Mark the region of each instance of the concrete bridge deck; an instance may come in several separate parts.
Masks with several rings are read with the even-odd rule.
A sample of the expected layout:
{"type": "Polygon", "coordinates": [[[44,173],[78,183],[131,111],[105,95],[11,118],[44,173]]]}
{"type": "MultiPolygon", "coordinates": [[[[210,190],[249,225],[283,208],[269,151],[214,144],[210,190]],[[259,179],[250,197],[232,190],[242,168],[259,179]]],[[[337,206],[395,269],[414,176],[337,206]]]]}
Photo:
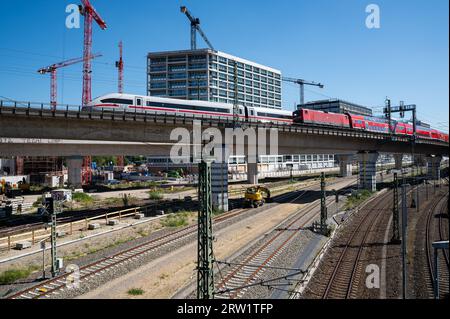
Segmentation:
{"type": "MultiPolygon", "coordinates": [[[[53,111],[42,106],[22,105],[0,101],[0,155],[7,156],[17,155],[42,156],[58,155],[63,156],[78,155],[132,155],[155,154],[162,155],[169,154],[170,149],[177,141],[170,141],[170,133],[177,128],[187,128],[192,134],[194,117],[179,117],[169,114],[110,112],[103,111],[87,112],[67,107],[53,111]]],[[[323,153],[339,154],[366,151],[375,151],[389,153],[412,153],[410,136],[394,135],[341,128],[303,124],[285,125],[249,122],[245,123],[246,127],[258,129],[276,130],[278,134],[278,154],[323,153]]],[[[448,143],[418,138],[413,149],[416,154],[428,154],[443,155],[448,154],[448,143]]],[[[202,129],[217,128],[222,132],[227,128],[232,128],[232,121],[209,117],[201,117],[202,129]]]]}

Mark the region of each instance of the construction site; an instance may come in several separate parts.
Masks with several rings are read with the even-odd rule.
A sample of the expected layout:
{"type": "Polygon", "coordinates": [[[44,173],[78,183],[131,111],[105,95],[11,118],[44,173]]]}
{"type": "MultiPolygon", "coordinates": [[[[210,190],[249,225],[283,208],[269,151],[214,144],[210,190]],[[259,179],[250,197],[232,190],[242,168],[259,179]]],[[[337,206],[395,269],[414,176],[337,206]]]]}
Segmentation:
{"type": "MultiPolygon", "coordinates": [[[[430,123],[422,110],[428,106],[381,97],[382,103],[366,105],[345,98],[326,96],[322,91],[332,84],[304,79],[298,68],[273,67],[218,50],[222,37],[208,38],[208,29],[226,22],[220,14],[213,18],[194,14],[195,5],[156,5],[165,17],[169,17],[187,40],[191,47],[170,47],[176,42],[152,43],[150,52],[131,53],[136,38],[117,16],[117,7],[110,8],[100,0],[81,0],[75,5],[67,4],[65,25],[78,23],[82,37],[64,57],[83,51],[81,57],[57,59],[43,67],[36,52],[33,65],[36,81],[50,81],[49,101],[38,101],[30,90],[29,99],[19,100],[0,88],[0,299],[173,299],[186,302],[178,313],[193,313],[189,301],[218,299],[225,304],[248,300],[270,300],[241,314],[270,315],[273,300],[286,299],[299,304],[306,299],[449,299],[448,223],[449,163],[448,122],[430,123]],[[137,54],[145,67],[135,67],[126,58],[137,54]],[[80,87],[79,95],[65,82],[73,76],[80,87]],[[78,103],[63,103],[72,94],[80,98],[78,103]],[[114,72],[107,80],[98,65],[114,72]],[[94,88],[102,82],[109,92],[94,88]],[[287,101],[295,98],[294,109],[287,101]],[[311,101],[313,93],[322,97],[311,101]],[[76,65],[82,72],[73,73],[76,65]]],[[[174,34],[160,28],[168,39],[174,34]]]]}

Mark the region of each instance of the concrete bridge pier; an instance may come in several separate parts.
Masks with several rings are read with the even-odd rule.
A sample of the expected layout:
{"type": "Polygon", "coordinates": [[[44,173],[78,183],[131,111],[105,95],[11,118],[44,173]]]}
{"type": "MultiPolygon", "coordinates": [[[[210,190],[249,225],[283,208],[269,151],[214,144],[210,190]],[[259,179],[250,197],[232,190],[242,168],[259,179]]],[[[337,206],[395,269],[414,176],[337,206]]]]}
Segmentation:
{"type": "Polygon", "coordinates": [[[402,164],[403,154],[395,154],[393,155],[394,157],[395,164],[394,168],[397,170],[401,170],[402,168],[402,164]]]}
{"type": "Polygon", "coordinates": [[[414,164],[419,167],[426,166],[426,162],[427,162],[425,157],[423,155],[419,154],[420,155],[415,155],[414,158],[414,164]]]}
{"type": "Polygon", "coordinates": [[[67,158],[68,174],[68,184],[70,187],[77,188],[81,188],[82,186],[82,173],[83,157],[81,156],[72,156],[67,158]]]}
{"type": "Polygon", "coordinates": [[[347,154],[345,155],[337,155],[337,159],[339,163],[340,167],[340,176],[343,177],[347,177],[352,176],[352,164],[353,155],[347,154]]]}
{"type": "Polygon", "coordinates": [[[378,152],[363,151],[357,154],[359,163],[359,185],[358,185],[360,189],[365,189],[371,191],[376,191],[376,164],[379,154],[378,152]]]}
{"type": "Polygon", "coordinates": [[[427,165],[427,177],[428,179],[439,180],[440,178],[440,165],[442,160],[442,156],[428,156],[426,157],[427,165]]]}
{"type": "Polygon", "coordinates": [[[256,163],[247,162],[247,180],[249,184],[256,185],[259,183],[258,176],[258,164],[256,163]]]}

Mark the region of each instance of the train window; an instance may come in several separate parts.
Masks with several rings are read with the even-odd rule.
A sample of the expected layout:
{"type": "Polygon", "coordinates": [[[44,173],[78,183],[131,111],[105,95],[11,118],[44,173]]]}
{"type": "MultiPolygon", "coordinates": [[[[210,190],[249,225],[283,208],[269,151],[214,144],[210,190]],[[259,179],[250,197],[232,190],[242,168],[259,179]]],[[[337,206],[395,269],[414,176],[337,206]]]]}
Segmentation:
{"type": "Polygon", "coordinates": [[[221,108],[215,108],[199,106],[187,105],[176,104],[168,103],[160,103],[147,101],[147,106],[157,107],[161,107],[175,109],[191,110],[204,111],[217,112],[226,113],[230,113],[229,109],[221,108]]]}
{"type": "Polygon", "coordinates": [[[290,119],[293,117],[289,115],[283,115],[268,113],[258,112],[257,114],[258,116],[269,117],[285,119],[290,119]]]}
{"type": "Polygon", "coordinates": [[[124,99],[112,98],[109,98],[101,100],[102,103],[108,103],[125,104],[132,105],[133,103],[133,101],[129,99],[124,99]]]}
{"type": "Polygon", "coordinates": [[[136,101],[136,105],[138,106],[142,106],[142,99],[141,98],[137,98],[136,101]]]}

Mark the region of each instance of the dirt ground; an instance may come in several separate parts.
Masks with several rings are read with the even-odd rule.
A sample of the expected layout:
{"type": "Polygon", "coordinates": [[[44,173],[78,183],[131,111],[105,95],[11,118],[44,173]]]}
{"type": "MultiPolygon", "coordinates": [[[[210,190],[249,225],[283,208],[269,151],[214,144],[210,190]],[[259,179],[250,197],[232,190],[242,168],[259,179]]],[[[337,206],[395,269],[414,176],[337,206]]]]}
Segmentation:
{"type": "MultiPolygon", "coordinates": [[[[197,257],[197,244],[195,240],[193,242],[170,253],[152,262],[106,284],[78,298],[87,299],[132,298],[150,299],[155,298],[170,298],[180,289],[187,284],[196,276],[195,265],[197,257]],[[131,296],[126,292],[133,288],[140,288],[145,292],[139,296],[131,296]]],[[[244,246],[254,241],[282,221],[294,213],[302,205],[294,204],[281,204],[279,206],[269,209],[254,216],[250,216],[238,223],[233,224],[219,231],[215,235],[214,250],[217,259],[225,259],[244,246]]]]}

